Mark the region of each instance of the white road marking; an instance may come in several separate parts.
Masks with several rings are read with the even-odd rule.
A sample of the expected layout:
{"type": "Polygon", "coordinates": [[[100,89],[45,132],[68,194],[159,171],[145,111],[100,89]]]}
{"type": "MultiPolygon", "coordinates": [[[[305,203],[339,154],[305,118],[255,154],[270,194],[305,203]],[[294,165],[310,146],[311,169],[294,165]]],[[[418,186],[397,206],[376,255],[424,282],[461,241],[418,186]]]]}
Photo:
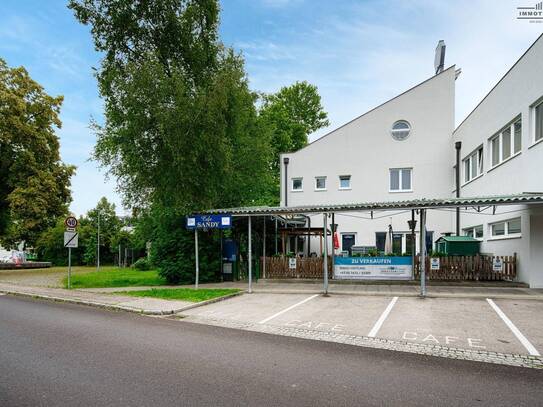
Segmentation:
{"type": "Polygon", "coordinates": [[[487,301],[489,304],[500,317],[513,333],[526,349],[530,355],[536,356],[540,356],[540,353],[536,349],[529,341],[503,312],[494,302],[493,300],[487,298],[487,301]]]}
{"type": "Polygon", "coordinates": [[[398,297],[393,297],[393,298],[390,302],[387,307],[381,315],[371,330],[368,335],[368,337],[375,337],[386,319],[391,311],[393,307],[398,299],[398,297]]]}
{"type": "Polygon", "coordinates": [[[259,322],[259,324],[263,324],[287,312],[298,306],[303,304],[309,301],[318,296],[319,296],[319,294],[315,294],[281,311],[259,322]]]}

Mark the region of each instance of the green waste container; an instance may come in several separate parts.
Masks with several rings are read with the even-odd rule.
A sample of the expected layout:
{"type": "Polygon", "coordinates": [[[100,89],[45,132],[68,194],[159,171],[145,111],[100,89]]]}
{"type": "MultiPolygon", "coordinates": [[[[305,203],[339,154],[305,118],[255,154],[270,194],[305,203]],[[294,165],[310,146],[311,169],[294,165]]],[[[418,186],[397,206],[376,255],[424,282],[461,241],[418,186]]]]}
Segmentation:
{"type": "Polygon", "coordinates": [[[450,256],[456,255],[457,256],[471,256],[476,255],[480,253],[480,241],[472,237],[466,236],[441,236],[436,242],[436,248],[438,252],[443,253],[450,256]]]}

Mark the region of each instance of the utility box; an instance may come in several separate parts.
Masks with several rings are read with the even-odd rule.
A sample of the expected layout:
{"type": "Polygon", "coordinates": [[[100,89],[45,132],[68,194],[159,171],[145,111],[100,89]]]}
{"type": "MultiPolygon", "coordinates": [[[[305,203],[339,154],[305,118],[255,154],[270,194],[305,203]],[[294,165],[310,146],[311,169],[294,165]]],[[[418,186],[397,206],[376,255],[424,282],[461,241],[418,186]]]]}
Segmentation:
{"type": "Polygon", "coordinates": [[[466,236],[441,236],[436,242],[436,248],[438,252],[443,253],[450,256],[472,256],[476,255],[480,253],[480,241],[472,237],[466,236]]]}
{"type": "Polygon", "coordinates": [[[222,277],[223,281],[235,281],[239,279],[238,262],[237,250],[237,246],[234,240],[226,238],[228,239],[223,239],[222,262],[222,277]]]}

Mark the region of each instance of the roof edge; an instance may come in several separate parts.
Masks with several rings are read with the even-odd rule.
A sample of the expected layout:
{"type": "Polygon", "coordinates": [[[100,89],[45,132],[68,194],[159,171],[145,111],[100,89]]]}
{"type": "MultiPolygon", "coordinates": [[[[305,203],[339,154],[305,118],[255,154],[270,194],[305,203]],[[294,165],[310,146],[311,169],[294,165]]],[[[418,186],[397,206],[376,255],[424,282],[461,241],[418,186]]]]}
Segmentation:
{"type": "Polygon", "coordinates": [[[284,152],[280,153],[280,155],[297,153],[319,141],[332,134],[355,121],[365,116],[389,103],[402,96],[432,80],[442,75],[452,69],[456,67],[456,64],[453,64],[438,74],[434,75],[419,83],[399,94],[374,107],[360,115],[341,125],[315,140],[309,143],[305,146],[298,150],[291,152],[284,152]]]}
{"type": "Polygon", "coordinates": [[[453,132],[453,135],[458,130],[479,107],[490,95],[499,85],[512,71],[528,53],[543,36],[543,33],[538,36],[538,37],[528,48],[517,60],[511,67],[498,81],[490,90],[471,111],[462,121],[456,128],[453,132]]]}

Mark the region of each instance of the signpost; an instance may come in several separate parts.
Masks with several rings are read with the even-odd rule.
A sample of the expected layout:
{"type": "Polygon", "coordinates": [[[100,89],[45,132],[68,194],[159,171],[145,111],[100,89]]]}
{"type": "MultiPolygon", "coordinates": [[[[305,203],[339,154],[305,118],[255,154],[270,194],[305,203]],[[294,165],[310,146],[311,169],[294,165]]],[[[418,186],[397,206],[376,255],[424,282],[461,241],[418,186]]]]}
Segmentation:
{"type": "Polygon", "coordinates": [[[493,262],[493,271],[498,272],[502,272],[503,270],[503,264],[502,259],[498,257],[494,257],[493,262]]]}
{"type": "Polygon", "coordinates": [[[78,234],[76,230],[78,223],[77,218],[70,216],[65,219],[66,232],[65,230],[64,235],[64,247],[68,249],[68,288],[71,288],[71,248],[78,248],[78,234]]]}
{"type": "Polygon", "coordinates": [[[295,257],[291,257],[290,259],[289,257],[289,263],[288,261],[289,267],[289,269],[296,269],[296,264],[297,262],[295,257]]]}
{"type": "Polygon", "coordinates": [[[440,268],[440,258],[436,257],[432,257],[430,260],[430,270],[439,270],[440,268]]]}
{"type": "MultiPolygon", "coordinates": [[[[231,215],[194,215],[192,216],[187,216],[186,221],[186,228],[189,230],[194,230],[195,236],[195,289],[198,289],[199,279],[199,267],[198,244],[198,229],[228,229],[232,227],[232,219],[231,215]]],[[[250,249],[250,243],[249,245],[249,251],[250,249]]]]}

